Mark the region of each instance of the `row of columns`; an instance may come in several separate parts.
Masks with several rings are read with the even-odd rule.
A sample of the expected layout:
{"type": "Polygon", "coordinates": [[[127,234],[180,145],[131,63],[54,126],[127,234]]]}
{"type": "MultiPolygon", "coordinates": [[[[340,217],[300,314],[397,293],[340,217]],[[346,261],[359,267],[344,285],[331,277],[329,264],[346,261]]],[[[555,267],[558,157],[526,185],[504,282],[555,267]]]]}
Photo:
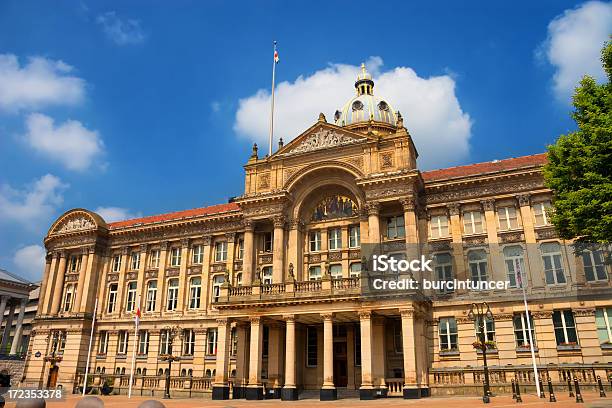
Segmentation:
{"type": "MultiPolygon", "coordinates": [[[[10,297],[6,295],[2,295],[0,298],[0,327],[2,326],[7,305],[9,306],[9,311],[4,330],[2,336],[2,340],[0,344],[0,350],[4,353],[8,345],[10,334],[12,327],[16,304],[12,302],[10,297]]],[[[19,311],[9,354],[16,354],[21,341],[23,330],[23,322],[25,310],[29,298],[20,298],[19,311]]]]}

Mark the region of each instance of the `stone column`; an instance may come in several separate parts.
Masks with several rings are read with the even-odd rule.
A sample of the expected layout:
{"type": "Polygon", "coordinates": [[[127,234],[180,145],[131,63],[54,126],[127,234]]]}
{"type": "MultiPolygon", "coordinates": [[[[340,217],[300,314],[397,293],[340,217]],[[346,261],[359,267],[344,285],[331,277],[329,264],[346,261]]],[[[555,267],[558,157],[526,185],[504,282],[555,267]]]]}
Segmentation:
{"type": "Polygon", "coordinates": [[[248,377],[248,372],[247,349],[249,344],[248,339],[248,332],[246,326],[242,323],[236,323],[237,348],[236,357],[236,373],[235,382],[233,386],[233,394],[232,398],[235,399],[244,398],[248,377]]]}
{"type": "Polygon", "coordinates": [[[212,400],[224,400],[229,399],[228,371],[229,363],[230,329],[230,325],[227,319],[223,318],[224,319],[217,319],[217,344],[216,367],[216,374],[212,390],[212,400]]]}
{"type": "Polygon", "coordinates": [[[371,400],[375,398],[375,393],[373,384],[372,365],[372,332],[371,311],[359,312],[361,345],[361,375],[360,398],[362,400],[371,400]]]}
{"type": "Polygon", "coordinates": [[[160,313],[164,309],[165,291],[165,271],[167,263],[168,241],[164,241],[160,243],[160,256],[158,272],[157,282],[157,295],[155,312],[160,313]]]}
{"type": "Polygon", "coordinates": [[[277,399],[281,398],[282,377],[281,368],[281,362],[280,357],[283,352],[283,346],[281,341],[282,335],[280,324],[275,322],[269,324],[268,353],[268,386],[266,398],[272,398],[277,399]]]}
{"type": "MultiPolygon", "coordinates": [[[[463,241],[462,237],[461,212],[461,205],[458,203],[452,203],[447,206],[450,217],[449,216],[450,226],[449,225],[452,239],[453,271],[457,280],[463,280],[468,279],[466,266],[463,254],[463,241]]],[[[467,290],[457,290],[458,293],[465,293],[467,290]]]]}
{"type": "Polygon", "coordinates": [[[51,314],[56,315],[59,313],[63,291],[64,282],[66,266],[66,253],[61,251],[60,256],[59,264],[54,287],[52,295],[53,296],[53,300],[51,308],[51,314]]]}
{"type": "Polygon", "coordinates": [[[368,243],[379,244],[381,240],[380,227],[379,217],[380,203],[376,202],[371,202],[367,204],[368,220],[368,236],[369,240],[368,243]]]}
{"type": "Polygon", "coordinates": [[[485,213],[485,217],[489,250],[489,270],[490,274],[487,278],[491,280],[505,280],[505,274],[503,271],[503,263],[500,258],[499,240],[497,233],[497,222],[495,212],[495,199],[490,199],[481,201],[485,213]]]}
{"type": "Polygon", "coordinates": [[[323,362],[323,384],[320,393],[320,400],[322,401],[337,400],[337,390],[334,385],[333,360],[333,313],[324,313],[320,315],[323,319],[323,346],[324,355],[323,362]]]}
{"type": "Polygon", "coordinates": [[[377,395],[386,397],[388,391],[385,383],[386,363],[386,349],[384,317],[380,316],[372,318],[372,363],[373,385],[377,391],[377,395]]]}
{"type": "MultiPolygon", "coordinates": [[[[89,265],[90,251],[88,247],[82,249],[82,256],[79,273],[78,280],[74,302],[72,306],[73,310],[77,313],[81,311],[81,303],[85,286],[86,276],[89,272],[89,265]]],[[[90,257],[93,258],[93,256],[90,257]]]]}
{"type": "Polygon", "coordinates": [[[228,282],[232,287],[235,281],[234,270],[234,265],[236,241],[236,232],[231,232],[225,234],[227,242],[227,251],[226,272],[227,270],[226,276],[229,277],[228,282]]]}
{"type": "Polygon", "coordinates": [[[186,300],[187,297],[186,292],[188,292],[187,271],[187,266],[190,261],[189,258],[189,238],[181,239],[181,262],[179,268],[179,290],[177,304],[177,310],[182,313],[184,312],[187,301],[186,300]]]}
{"type": "Polygon", "coordinates": [[[125,302],[124,297],[126,290],[126,281],[127,269],[129,261],[129,247],[123,247],[121,253],[121,263],[120,267],[118,284],[117,297],[117,306],[114,314],[118,316],[122,316],[125,306],[125,302]]]}
{"type": "Polygon", "coordinates": [[[285,352],[285,382],[281,394],[281,400],[298,400],[298,392],[296,386],[296,352],[295,331],[296,329],[295,324],[295,316],[289,315],[284,317],[286,324],[286,335],[285,339],[286,343],[285,352]]]}
{"type": "Polygon", "coordinates": [[[149,246],[146,244],[141,244],[139,249],[140,253],[140,263],[138,271],[137,280],[137,307],[140,307],[141,313],[145,308],[146,297],[145,278],[145,271],[147,267],[147,257],[149,246]]]}
{"type": "Polygon", "coordinates": [[[284,230],[285,220],[283,216],[275,216],[273,219],[274,228],[273,239],[273,283],[282,283],[284,279],[283,267],[284,263],[284,230]]]}
{"type": "Polygon", "coordinates": [[[9,307],[9,312],[5,328],[3,333],[2,340],[0,344],[0,354],[6,354],[6,350],[8,343],[9,338],[13,319],[14,318],[15,304],[11,303],[9,307]]]}
{"type": "Polygon", "coordinates": [[[291,220],[288,241],[288,264],[292,264],[294,267],[294,278],[297,280],[304,280],[302,271],[303,263],[302,257],[303,251],[303,238],[301,233],[303,225],[302,221],[298,219],[291,220]]]}
{"type": "Polygon", "coordinates": [[[0,296],[0,329],[1,327],[4,319],[4,315],[6,308],[7,301],[9,300],[9,296],[5,295],[1,295],[3,296],[0,296]]]}
{"type": "Polygon", "coordinates": [[[52,257],[48,280],[45,289],[45,293],[41,292],[41,299],[39,300],[42,304],[41,311],[42,314],[46,315],[50,313],[53,296],[53,290],[55,285],[55,281],[57,277],[57,273],[60,256],[60,252],[55,252],[50,256],[52,257]]]}
{"type": "Polygon", "coordinates": [[[202,275],[202,282],[201,280],[202,287],[201,304],[200,309],[208,310],[209,306],[210,296],[210,288],[209,283],[211,282],[210,275],[211,246],[212,240],[212,236],[203,236],[203,252],[202,275]]]}
{"type": "Polygon", "coordinates": [[[22,332],[22,326],[24,317],[25,309],[29,298],[22,298],[20,304],[20,308],[16,325],[16,327],[11,347],[10,354],[16,354],[19,346],[21,342],[22,332]]]}
{"type": "MultiPolygon", "coordinates": [[[[45,258],[46,262],[44,271],[39,292],[39,301],[37,307],[37,315],[41,315],[42,313],[45,295],[50,273],[51,269],[52,261],[53,257],[51,253],[47,253],[45,258]]],[[[3,315],[3,311],[0,315],[3,315]]],[[[0,327],[1,325],[1,319],[0,321],[0,327]]]]}
{"type": "Polygon", "coordinates": [[[250,318],[251,326],[250,345],[249,368],[249,383],[246,389],[246,400],[259,400],[263,399],[263,389],[261,379],[262,356],[263,334],[263,329],[261,319],[259,316],[254,316],[250,318]]]}
{"type": "Polygon", "coordinates": [[[517,196],[518,201],[520,208],[521,217],[523,226],[526,246],[526,253],[524,254],[525,266],[523,273],[529,281],[529,287],[534,288],[540,288],[544,286],[544,273],[531,273],[531,271],[538,271],[542,269],[542,263],[540,254],[537,245],[537,240],[534,226],[534,222],[530,202],[530,194],[523,194],[517,196]]]}
{"type": "Polygon", "coordinates": [[[415,332],[414,315],[415,313],[413,309],[406,309],[401,311],[400,309],[402,326],[402,339],[405,383],[403,391],[403,395],[405,399],[411,399],[420,398],[420,391],[417,382],[417,370],[418,352],[415,347],[415,332]]]}
{"type": "Polygon", "coordinates": [[[249,220],[245,220],[244,223],[245,227],[244,234],[244,241],[243,264],[243,272],[242,281],[244,286],[250,286],[253,279],[253,270],[255,246],[254,239],[254,227],[253,222],[249,220]]]}

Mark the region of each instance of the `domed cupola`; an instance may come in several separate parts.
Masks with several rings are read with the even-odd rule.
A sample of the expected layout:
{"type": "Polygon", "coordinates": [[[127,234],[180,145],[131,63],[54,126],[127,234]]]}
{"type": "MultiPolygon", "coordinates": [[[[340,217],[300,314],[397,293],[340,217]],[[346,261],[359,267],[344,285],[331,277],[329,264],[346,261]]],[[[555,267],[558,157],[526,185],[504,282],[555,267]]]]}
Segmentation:
{"type": "Polygon", "coordinates": [[[393,130],[397,125],[397,115],[388,102],[375,96],[373,91],[374,87],[374,82],[371,75],[367,71],[364,64],[362,64],[361,71],[358,75],[355,84],[356,91],[356,96],[349,100],[342,109],[335,112],[334,119],[336,125],[341,126],[345,126],[358,131],[362,128],[373,128],[381,130],[393,130]]]}

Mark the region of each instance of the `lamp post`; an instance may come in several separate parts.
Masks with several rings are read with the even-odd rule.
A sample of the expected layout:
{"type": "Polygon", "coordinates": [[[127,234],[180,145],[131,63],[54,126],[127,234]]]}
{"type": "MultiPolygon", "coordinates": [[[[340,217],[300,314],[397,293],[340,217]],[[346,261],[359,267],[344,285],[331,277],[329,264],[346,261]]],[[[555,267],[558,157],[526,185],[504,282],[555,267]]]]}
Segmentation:
{"type": "Polygon", "coordinates": [[[160,356],[160,360],[168,362],[168,368],[165,377],[165,389],[163,399],[170,399],[170,378],[172,362],[174,361],[178,361],[181,357],[173,355],[173,351],[172,348],[174,339],[179,332],[183,335],[178,326],[169,327],[171,326],[167,326],[164,328],[167,338],[167,354],[163,354],[160,356]]]}
{"type": "Polygon", "coordinates": [[[472,320],[477,322],[479,330],[479,341],[478,348],[482,349],[484,370],[484,388],[483,403],[490,403],[490,390],[489,377],[486,354],[487,350],[486,340],[484,331],[485,327],[485,318],[491,320],[492,320],[493,316],[489,306],[486,302],[477,304],[472,302],[468,316],[472,320]]]}

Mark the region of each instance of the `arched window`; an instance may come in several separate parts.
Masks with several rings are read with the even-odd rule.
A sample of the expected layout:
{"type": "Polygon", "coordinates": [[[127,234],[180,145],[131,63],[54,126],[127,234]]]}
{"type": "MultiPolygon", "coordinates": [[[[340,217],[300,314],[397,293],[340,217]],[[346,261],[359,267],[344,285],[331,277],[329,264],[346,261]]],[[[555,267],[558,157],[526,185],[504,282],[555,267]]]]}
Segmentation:
{"type": "Polygon", "coordinates": [[[146,368],[143,368],[142,370],[142,374],[143,376],[146,375],[146,368]]]}
{"type": "Polygon", "coordinates": [[[510,287],[520,287],[526,276],[525,272],[525,266],[523,254],[523,248],[519,245],[511,245],[513,246],[508,246],[503,249],[506,267],[507,275],[507,279],[510,283],[510,287]],[[520,276],[517,276],[517,265],[521,272],[520,276]]]}
{"type": "Polygon", "coordinates": [[[141,368],[137,368],[136,373],[136,375],[141,375],[142,373],[142,372],[141,368]]]}
{"type": "Polygon", "coordinates": [[[164,372],[163,369],[160,368],[158,371],[158,376],[162,376],[164,372]]]}
{"type": "Polygon", "coordinates": [[[96,369],[96,373],[100,373],[100,367],[97,367],[96,369]]]}
{"type": "Polygon", "coordinates": [[[242,286],[242,276],[243,278],[242,272],[240,272],[236,274],[235,281],[235,286],[239,287],[242,286]]]}
{"type": "Polygon", "coordinates": [[[192,377],[193,375],[193,371],[192,369],[188,369],[187,374],[188,376],[192,377]]]}
{"type": "MultiPolygon", "coordinates": [[[[437,280],[441,282],[444,281],[452,281],[453,277],[453,261],[451,253],[439,253],[434,255],[434,266],[437,280]]],[[[440,285],[440,292],[453,292],[445,286],[444,286],[440,285]]]]}
{"type": "Polygon", "coordinates": [[[566,282],[563,268],[560,243],[554,242],[550,242],[541,244],[541,251],[546,281],[547,285],[565,284],[566,282]]]}
{"type": "Polygon", "coordinates": [[[218,302],[220,294],[221,288],[224,282],[224,276],[222,275],[217,275],[213,277],[213,283],[212,292],[213,302],[218,302]]]}
{"type": "Polygon", "coordinates": [[[147,283],[146,305],[146,309],[144,309],[148,312],[152,312],[155,311],[156,304],[157,290],[157,282],[156,280],[152,280],[147,283]]]}
{"type": "Polygon", "coordinates": [[[176,310],[178,302],[179,280],[177,279],[171,279],[168,281],[167,298],[167,310],[172,311],[176,310]]]}
{"type": "Polygon", "coordinates": [[[486,281],[487,279],[487,255],[485,251],[481,249],[468,252],[468,262],[471,274],[471,279],[473,282],[486,281]]]}
{"type": "Polygon", "coordinates": [[[205,374],[206,377],[211,377],[211,371],[210,369],[206,369],[205,374]]]}
{"type": "Polygon", "coordinates": [[[350,277],[356,277],[360,276],[362,268],[361,262],[355,262],[351,264],[350,265],[350,277]]]}
{"type": "Polygon", "coordinates": [[[189,294],[190,292],[189,307],[191,309],[196,309],[200,308],[201,290],[201,277],[193,277],[190,281],[190,285],[189,294]]]}
{"type": "Polygon", "coordinates": [[[124,366],[121,370],[121,375],[124,375],[126,371],[125,367],[124,366]]]}
{"type": "Polygon", "coordinates": [[[181,371],[181,372],[180,376],[184,376],[182,377],[186,376],[186,370],[184,367],[181,371]]]}

